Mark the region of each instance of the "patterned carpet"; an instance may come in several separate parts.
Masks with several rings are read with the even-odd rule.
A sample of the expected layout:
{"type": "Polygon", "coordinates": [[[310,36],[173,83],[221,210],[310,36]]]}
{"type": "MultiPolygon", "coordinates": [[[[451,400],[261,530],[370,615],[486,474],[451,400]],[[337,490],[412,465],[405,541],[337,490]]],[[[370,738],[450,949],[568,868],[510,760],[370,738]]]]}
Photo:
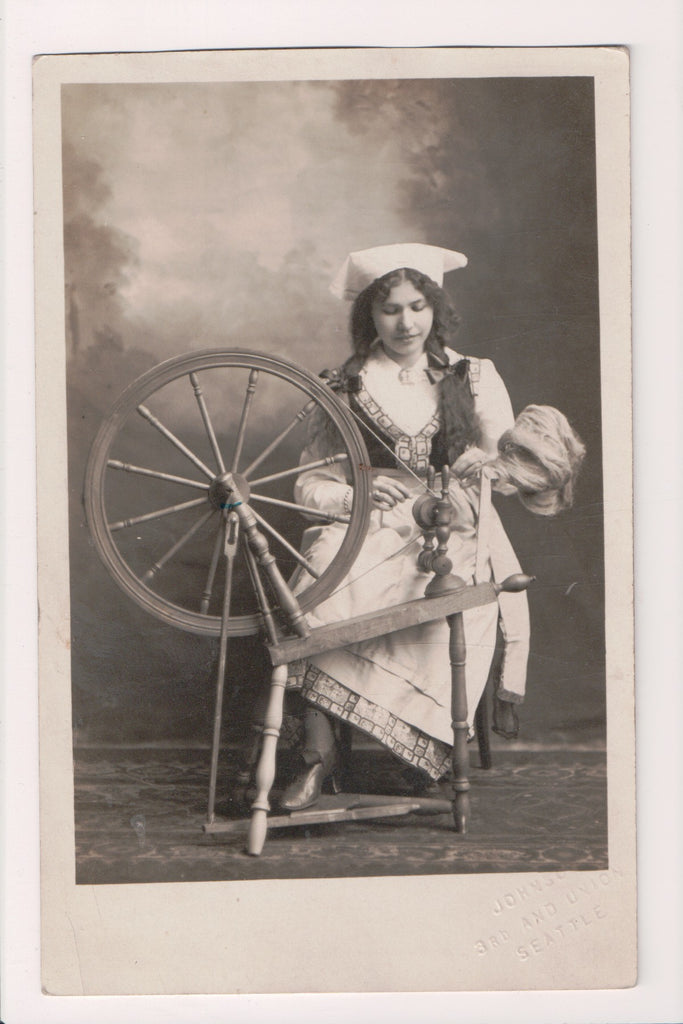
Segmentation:
{"type": "MultiPolygon", "coordinates": [[[[450,814],[408,815],[384,820],[356,821],[271,830],[261,858],[248,857],[244,851],[246,828],[218,836],[203,834],[208,787],[208,754],[206,750],[84,748],[77,751],[75,762],[75,797],[77,882],[82,884],[463,873],[595,870],[607,868],[606,770],[603,750],[522,751],[505,748],[494,751],[494,767],[487,771],[480,770],[475,749],[471,755],[471,825],[467,836],[455,834],[450,814]]],[[[355,749],[347,790],[410,795],[413,781],[393,757],[380,749],[355,749]]],[[[219,792],[226,793],[236,766],[234,755],[227,751],[219,770],[219,792]]],[[[219,802],[216,810],[227,816],[235,814],[227,802],[219,802]]]]}

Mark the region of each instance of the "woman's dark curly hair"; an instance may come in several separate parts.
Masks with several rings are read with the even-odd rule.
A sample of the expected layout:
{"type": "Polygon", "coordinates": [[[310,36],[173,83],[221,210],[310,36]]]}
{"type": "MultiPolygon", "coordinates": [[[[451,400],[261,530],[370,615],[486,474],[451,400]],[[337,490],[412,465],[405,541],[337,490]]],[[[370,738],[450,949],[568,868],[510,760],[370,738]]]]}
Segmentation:
{"type": "Polygon", "coordinates": [[[394,287],[407,280],[423,294],[434,313],[433,324],[426,345],[431,365],[448,366],[448,360],[444,352],[456,331],[460,320],[442,288],[425,275],[411,268],[401,268],[393,271],[376,280],[357,297],[353,304],[350,317],[350,331],[354,352],[344,365],[345,372],[350,375],[357,374],[362,367],[377,336],[371,310],[376,301],[383,302],[394,287]]]}
{"type": "MultiPolygon", "coordinates": [[[[342,375],[348,378],[358,375],[366,361],[377,335],[372,313],[374,303],[384,301],[393,288],[404,281],[410,281],[425,298],[433,311],[433,322],[425,347],[430,367],[447,368],[451,365],[444,349],[449,346],[460,322],[443,289],[427,276],[411,268],[402,268],[391,272],[373,282],[355,299],[350,316],[350,329],[353,352],[341,368],[342,375]]],[[[446,373],[439,385],[439,414],[444,433],[449,462],[453,463],[466,448],[480,443],[481,432],[467,373],[446,373]]],[[[327,446],[332,451],[338,449],[338,438],[329,422],[324,431],[327,435],[327,446]]],[[[309,436],[318,436],[322,424],[313,416],[309,436]]]]}

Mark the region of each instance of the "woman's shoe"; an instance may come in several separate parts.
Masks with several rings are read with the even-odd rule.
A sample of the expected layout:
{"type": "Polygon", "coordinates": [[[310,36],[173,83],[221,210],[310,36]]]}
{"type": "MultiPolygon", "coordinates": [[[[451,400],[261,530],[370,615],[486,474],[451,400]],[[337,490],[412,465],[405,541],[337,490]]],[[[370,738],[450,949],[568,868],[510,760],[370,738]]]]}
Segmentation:
{"type": "Polygon", "coordinates": [[[334,732],[330,720],[326,714],[317,708],[309,708],[306,712],[304,720],[305,745],[302,756],[306,767],[286,788],[280,801],[280,807],[287,811],[300,811],[312,806],[319,800],[325,780],[332,775],[335,794],[339,789],[336,777],[339,759],[334,732]]]}
{"type": "Polygon", "coordinates": [[[321,794],[325,781],[331,777],[334,793],[340,792],[337,777],[337,760],[334,750],[331,755],[323,760],[309,766],[286,787],[279,802],[280,809],[287,811],[300,811],[308,808],[316,804],[321,794]]]}
{"type": "Polygon", "coordinates": [[[325,775],[324,765],[319,762],[311,766],[288,785],[279,802],[280,808],[286,811],[300,811],[312,806],[317,802],[320,796],[325,775]]]}

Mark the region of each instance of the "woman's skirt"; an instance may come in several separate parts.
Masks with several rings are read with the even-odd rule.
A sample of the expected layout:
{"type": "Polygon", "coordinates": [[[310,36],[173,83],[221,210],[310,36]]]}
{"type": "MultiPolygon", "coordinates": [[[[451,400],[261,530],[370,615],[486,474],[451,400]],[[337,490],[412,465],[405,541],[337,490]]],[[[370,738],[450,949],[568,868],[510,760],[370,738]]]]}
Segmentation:
{"type": "MultiPolygon", "coordinates": [[[[422,769],[435,779],[443,776],[449,765],[452,738],[451,713],[451,670],[449,654],[449,629],[445,620],[435,620],[317,655],[291,667],[289,685],[320,709],[360,729],[389,748],[406,763],[422,769]]],[[[422,597],[432,575],[419,572],[416,559],[422,547],[422,533],[412,517],[413,500],[423,491],[408,474],[394,474],[411,492],[411,497],[388,512],[373,511],[365,543],[349,572],[333,595],[306,616],[312,627],[345,620],[422,597]]],[[[499,608],[497,602],[464,612],[468,722],[470,727],[490,670],[495,649],[499,608]]],[[[475,495],[452,483],[451,494],[456,510],[449,548],[454,574],[471,584],[476,558],[475,495]]],[[[344,535],[344,526],[335,524],[305,531],[304,554],[316,569],[323,570],[336,554],[344,535]]],[[[298,590],[310,579],[296,581],[298,590]]]]}

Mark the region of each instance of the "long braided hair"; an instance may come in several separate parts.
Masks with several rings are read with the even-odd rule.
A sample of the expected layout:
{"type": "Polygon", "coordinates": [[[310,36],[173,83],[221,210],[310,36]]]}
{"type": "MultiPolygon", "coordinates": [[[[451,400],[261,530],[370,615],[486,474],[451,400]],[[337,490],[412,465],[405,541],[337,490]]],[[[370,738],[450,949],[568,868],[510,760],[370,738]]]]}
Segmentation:
{"type": "Polygon", "coordinates": [[[340,370],[343,391],[343,382],[358,375],[365,363],[377,336],[372,314],[374,302],[384,302],[393,288],[404,281],[409,281],[423,295],[433,311],[433,324],[425,345],[429,367],[446,371],[439,384],[439,415],[451,465],[467,447],[480,443],[480,429],[467,374],[464,367],[459,373],[450,363],[446,351],[460,323],[460,319],[442,288],[424,274],[411,268],[401,268],[393,271],[374,281],[354,301],[350,316],[350,332],[353,351],[340,370]]]}

